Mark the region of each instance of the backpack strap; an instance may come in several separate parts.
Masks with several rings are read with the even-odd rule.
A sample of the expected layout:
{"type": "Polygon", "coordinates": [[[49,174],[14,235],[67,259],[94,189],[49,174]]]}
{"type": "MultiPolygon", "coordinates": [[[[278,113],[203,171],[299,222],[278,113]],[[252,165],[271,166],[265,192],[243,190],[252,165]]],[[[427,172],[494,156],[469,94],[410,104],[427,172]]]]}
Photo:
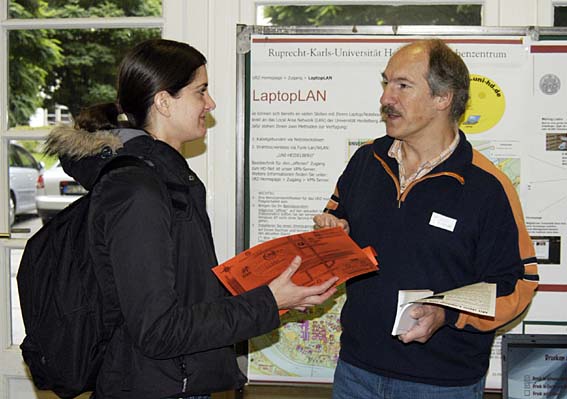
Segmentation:
{"type": "MultiPolygon", "coordinates": [[[[103,176],[112,171],[124,167],[132,166],[148,168],[155,173],[154,164],[149,160],[131,155],[121,155],[110,160],[99,172],[93,186],[97,184],[101,180],[103,176]]],[[[128,331],[124,329],[121,336],[123,346],[121,351],[122,361],[125,367],[122,369],[123,375],[121,390],[126,392],[131,391],[133,383],[132,372],[133,357],[132,350],[132,340],[128,331]]],[[[170,208],[172,200],[167,189],[168,194],[170,208]]],[[[161,182],[162,180],[156,172],[156,174],[161,182]]]]}
{"type": "Polygon", "coordinates": [[[153,168],[154,166],[152,162],[143,158],[130,155],[122,155],[114,158],[109,161],[99,172],[95,180],[95,185],[99,182],[102,177],[108,173],[113,170],[119,169],[123,167],[133,166],[144,167],[148,167],[153,168]]]}

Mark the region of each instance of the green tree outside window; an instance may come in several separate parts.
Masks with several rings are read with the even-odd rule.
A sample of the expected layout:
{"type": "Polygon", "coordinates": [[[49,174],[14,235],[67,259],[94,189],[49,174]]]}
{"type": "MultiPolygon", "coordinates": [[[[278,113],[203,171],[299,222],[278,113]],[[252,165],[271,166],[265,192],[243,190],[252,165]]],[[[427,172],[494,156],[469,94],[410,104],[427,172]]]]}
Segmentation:
{"type": "MultiPolygon", "coordinates": [[[[138,42],[148,39],[161,37],[160,29],[78,29],[70,30],[40,29],[11,31],[9,37],[9,126],[26,125],[37,108],[53,109],[56,104],[67,106],[72,116],[76,115],[83,107],[99,102],[112,101],[115,97],[115,87],[116,69],[124,53],[138,42]]],[[[161,0],[16,0],[9,2],[9,18],[60,18],[150,16],[161,15],[161,0]]]]}
{"type": "Polygon", "coordinates": [[[481,25],[481,5],[404,5],[400,6],[390,5],[331,5],[325,6],[313,5],[311,6],[265,6],[264,11],[264,17],[270,19],[272,25],[283,26],[331,26],[344,25],[348,26],[379,25],[481,25]]]}

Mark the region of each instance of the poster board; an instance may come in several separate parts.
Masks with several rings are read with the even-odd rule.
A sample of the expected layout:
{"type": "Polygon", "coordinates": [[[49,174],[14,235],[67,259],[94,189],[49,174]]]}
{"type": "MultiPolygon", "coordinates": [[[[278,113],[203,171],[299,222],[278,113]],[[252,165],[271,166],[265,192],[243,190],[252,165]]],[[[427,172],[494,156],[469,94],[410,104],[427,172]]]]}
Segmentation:
{"type": "MultiPolygon", "coordinates": [[[[527,313],[498,333],[515,332],[567,334],[567,311],[557,304],[567,302],[567,77],[567,29],[452,27],[370,27],[357,29],[341,27],[323,29],[241,26],[237,35],[238,59],[238,93],[237,246],[238,251],[266,240],[313,229],[312,216],[321,212],[349,158],[361,144],[385,134],[385,127],[380,121],[381,73],[397,48],[417,38],[440,37],[462,56],[471,74],[471,101],[460,126],[473,145],[508,175],[521,197],[527,228],[533,239],[540,264],[540,289],[527,313]]],[[[248,377],[252,383],[330,383],[338,354],[340,332],[339,313],[345,298],[343,290],[332,305],[306,314],[290,313],[282,319],[282,327],[268,335],[250,340],[248,352],[248,377]]],[[[486,385],[488,390],[500,390],[500,338],[496,338],[486,385]]]]}

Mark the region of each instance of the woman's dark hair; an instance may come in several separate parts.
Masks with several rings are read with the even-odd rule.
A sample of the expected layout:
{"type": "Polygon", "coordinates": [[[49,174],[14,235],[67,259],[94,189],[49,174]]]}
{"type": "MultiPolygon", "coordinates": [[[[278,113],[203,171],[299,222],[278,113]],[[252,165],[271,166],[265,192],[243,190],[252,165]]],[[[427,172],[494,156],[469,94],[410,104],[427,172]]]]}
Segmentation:
{"type": "Polygon", "coordinates": [[[454,122],[458,122],[464,113],[469,97],[470,78],[468,69],[461,57],[441,40],[437,39],[424,40],[429,49],[429,69],[427,79],[432,95],[439,95],[449,91],[453,93],[453,98],[451,106],[451,116],[454,122]]]}
{"type": "Polygon", "coordinates": [[[165,90],[172,96],[176,96],[180,90],[192,81],[198,68],[206,64],[206,58],[197,50],[188,44],[164,39],[157,39],[145,41],[137,45],[125,56],[120,65],[117,82],[117,98],[115,103],[98,104],[82,110],[75,120],[75,127],[89,131],[108,130],[120,127],[144,128],[147,123],[147,116],[156,93],[165,90]]]}

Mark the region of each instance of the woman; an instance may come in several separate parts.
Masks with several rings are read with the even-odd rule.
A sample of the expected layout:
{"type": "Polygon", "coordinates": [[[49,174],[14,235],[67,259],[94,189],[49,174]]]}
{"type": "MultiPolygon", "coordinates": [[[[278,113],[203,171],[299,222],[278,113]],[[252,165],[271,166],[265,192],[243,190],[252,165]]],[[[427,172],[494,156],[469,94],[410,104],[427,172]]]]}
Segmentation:
{"type": "Polygon", "coordinates": [[[119,70],[117,99],[115,103],[95,105],[80,113],[73,128],[56,128],[48,138],[48,152],[59,155],[65,171],[92,192],[89,226],[92,256],[101,267],[97,277],[104,294],[105,305],[122,315],[125,321],[112,337],[97,382],[95,398],[121,398],[208,397],[211,392],[239,388],[246,381],[237,366],[231,345],[277,328],[279,324],[278,309],[300,309],[324,302],[335,292],[333,279],[317,287],[298,287],[289,280],[300,264],[300,258],[294,259],[287,270],[269,284],[235,297],[230,297],[209,269],[217,264],[205,202],[205,188],[180,153],[182,143],[203,137],[206,133],[205,115],[216,107],[209,94],[204,56],[187,44],[164,40],[150,40],[137,45],[124,59],[119,70]],[[141,158],[147,165],[128,165],[101,172],[110,160],[126,156],[141,158]]]}

